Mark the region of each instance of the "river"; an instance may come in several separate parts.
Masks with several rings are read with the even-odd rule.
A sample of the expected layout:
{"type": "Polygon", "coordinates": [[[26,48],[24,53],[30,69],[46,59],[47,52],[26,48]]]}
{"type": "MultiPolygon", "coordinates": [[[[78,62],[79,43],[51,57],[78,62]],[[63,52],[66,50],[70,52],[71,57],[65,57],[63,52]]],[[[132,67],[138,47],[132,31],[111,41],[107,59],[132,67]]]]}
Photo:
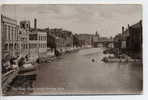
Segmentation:
{"type": "Polygon", "coordinates": [[[50,63],[46,64],[40,64],[38,67],[37,74],[37,78],[35,82],[34,83],[34,90],[33,95],[42,94],[54,94],[58,92],[56,91],[63,91],[57,93],[65,93],[65,92],[70,94],[74,91],[76,92],[73,92],[77,94],[86,93],[91,94],[93,93],[102,94],[106,93],[113,94],[119,93],[118,94],[134,93],[138,93],[142,91],[143,76],[142,71],[143,73],[142,63],[137,62],[127,63],[105,63],[100,60],[105,56],[107,56],[102,53],[103,52],[103,48],[92,48],[88,49],[84,49],[79,51],[75,53],[65,55],[50,63]],[[91,60],[94,59],[94,62],[91,60]]]}

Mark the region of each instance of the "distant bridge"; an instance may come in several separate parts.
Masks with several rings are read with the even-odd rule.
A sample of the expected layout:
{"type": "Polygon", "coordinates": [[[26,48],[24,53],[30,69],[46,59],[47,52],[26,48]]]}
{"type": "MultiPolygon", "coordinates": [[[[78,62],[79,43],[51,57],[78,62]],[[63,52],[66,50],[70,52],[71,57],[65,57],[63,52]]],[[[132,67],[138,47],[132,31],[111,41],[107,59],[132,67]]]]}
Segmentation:
{"type": "Polygon", "coordinates": [[[94,42],[94,47],[105,46],[107,46],[111,43],[113,43],[113,39],[99,39],[98,41],[94,42]]]}

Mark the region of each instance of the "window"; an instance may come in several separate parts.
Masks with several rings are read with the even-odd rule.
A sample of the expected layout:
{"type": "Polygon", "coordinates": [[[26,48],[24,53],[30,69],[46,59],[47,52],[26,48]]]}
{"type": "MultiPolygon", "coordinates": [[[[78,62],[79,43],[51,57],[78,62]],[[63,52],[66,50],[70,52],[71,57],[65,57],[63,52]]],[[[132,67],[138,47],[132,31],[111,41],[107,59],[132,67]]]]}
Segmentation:
{"type": "Polygon", "coordinates": [[[14,36],[13,27],[11,27],[11,32],[12,38],[11,36],[13,42],[14,39],[14,36]]]}
{"type": "Polygon", "coordinates": [[[15,40],[18,40],[18,34],[16,30],[16,27],[14,27],[14,31],[16,35],[15,36],[15,40]]]}
{"type": "Polygon", "coordinates": [[[29,24],[26,24],[26,27],[29,28],[29,24]]]}
{"type": "Polygon", "coordinates": [[[13,27],[12,30],[14,35],[13,40],[17,40],[16,39],[15,27],[13,27]]]}
{"type": "Polygon", "coordinates": [[[25,24],[21,24],[21,28],[24,28],[25,30],[25,24]]]}
{"type": "Polygon", "coordinates": [[[43,36],[44,38],[44,42],[45,40],[45,36],[43,36]]]}
{"type": "Polygon", "coordinates": [[[8,39],[9,41],[11,37],[10,36],[10,26],[8,26],[8,39]]]}
{"type": "Polygon", "coordinates": [[[37,34],[29,34],[29,40],[37,40],[37,34]]]}
{"type": "Polygon", "coordinates": [[[19,40],[19,33],[16,28],[15,26],[15,31],[17,35],[17,40],[19,40]]]}
{"type": "Polygon", "coordinates": [[[16,40],[16,36],[15,27],[13,27],[14,39],[15,40],[16,40]]]}
{"type": "Polygon", "coordinates": [[[3,31],[6,36],[6,40],[8,40],[7,29],[7,25],[4,25],[3,30],[3,31]]]}
{"type": "Polygon", "coordinates": [[[13,42],[14,36],[13,27],[12,26],[10,31],[11,33],[11,39],[13,42]]]}
{"type": "Polygon", "coordinates": [[[5,45],[4,49],[7,50],[8,50],[8,44],[5,44],[5,45]]]}
{"type": "Polygon", "coordinates": [[[28,49],[28,44],[26,44],[26,49],[28,49]]]}

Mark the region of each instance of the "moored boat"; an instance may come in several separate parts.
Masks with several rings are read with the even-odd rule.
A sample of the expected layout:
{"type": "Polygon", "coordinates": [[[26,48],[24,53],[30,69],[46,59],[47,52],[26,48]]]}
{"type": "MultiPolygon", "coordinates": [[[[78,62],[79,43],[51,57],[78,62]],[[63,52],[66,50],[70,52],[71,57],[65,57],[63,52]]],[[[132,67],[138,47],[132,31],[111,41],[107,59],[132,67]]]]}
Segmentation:
{"type": "Polygon", "coordinates": [[[128,62],[140,62],[142,60],[138,59],[133,59],[130,57],[126,56],[122,57],[124,56],[117,58],[119,57],[111,56],[107,56],[109,57],[104,57],[102,60],[102,61],[107,62],[123,62],[121,63],[128,62]]]}

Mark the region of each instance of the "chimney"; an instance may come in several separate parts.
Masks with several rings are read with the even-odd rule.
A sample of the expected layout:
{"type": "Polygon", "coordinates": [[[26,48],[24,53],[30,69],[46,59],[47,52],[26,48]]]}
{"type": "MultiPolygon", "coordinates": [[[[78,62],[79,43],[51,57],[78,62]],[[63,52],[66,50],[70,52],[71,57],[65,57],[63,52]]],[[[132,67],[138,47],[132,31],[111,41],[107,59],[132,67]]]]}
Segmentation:
{"type": "Polygon", "coordinates": [[[128,28],[129,30],[130,26],[128,23],[128,28]]]}
{"type": "Polygon", "coordinates": [[[124,33],[124,26],[122,26],[122,33],[124,33]]]}
{"type": "Polygon", "coordinates": [[[35,17],[34,22],[34,29],[37,29],[37,19],[35,17]]]}

